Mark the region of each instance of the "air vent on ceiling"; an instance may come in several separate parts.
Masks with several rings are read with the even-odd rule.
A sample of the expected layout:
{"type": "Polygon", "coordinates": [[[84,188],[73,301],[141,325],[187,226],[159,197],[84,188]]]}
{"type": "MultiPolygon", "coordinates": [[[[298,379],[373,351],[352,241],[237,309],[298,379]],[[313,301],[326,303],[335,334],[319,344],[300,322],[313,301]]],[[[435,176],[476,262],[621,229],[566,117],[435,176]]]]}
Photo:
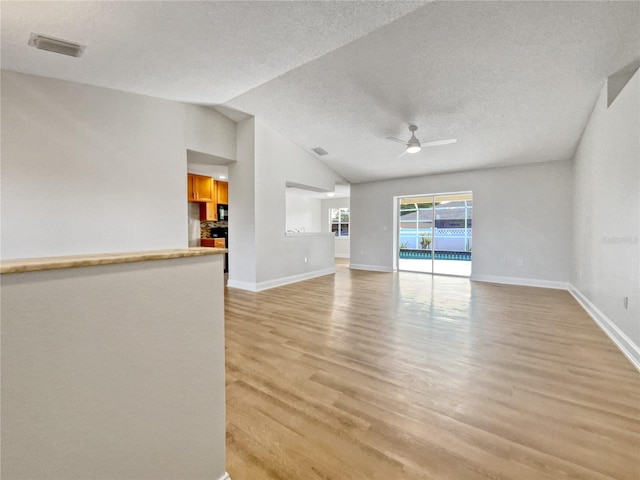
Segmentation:
{"type": "Polygon", "coordinates": [[[29,45],[44,50],[65,55],[76,57],[80,57],[87,46],[85,46],[70,42],[64,40],[32,33],[29,41],[29,45]]]}
{"type": "Polygon", "coordinates": [[[313,151],[317,154],[321,156],[328,155],[328,151],[327,153],[323,148],[319,147],[316,147],[311,150],[313,151]]]}

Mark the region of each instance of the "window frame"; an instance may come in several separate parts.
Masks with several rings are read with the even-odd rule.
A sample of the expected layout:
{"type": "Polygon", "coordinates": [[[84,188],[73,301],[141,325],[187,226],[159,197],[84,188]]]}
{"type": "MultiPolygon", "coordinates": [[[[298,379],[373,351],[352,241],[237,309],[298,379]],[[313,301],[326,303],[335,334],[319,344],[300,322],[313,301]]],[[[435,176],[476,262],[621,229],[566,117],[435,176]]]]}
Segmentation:
{"type": "Polygon", "coordinates": [[[349,207],[329,207],[329,232],[333,234],[335,238],[342,238],[342,239],[350,237],[350,211],[349,207]],[[333,221],[334,216],[334,212],[337,212],[337,222],[333,221]],[[343,214],[346,214],[348,220],[343,222],[343,214]],[[346,228],[346,235],[342,234],[344,225],[346,228]],[[333,230],[333,225],[337,225],[337,230],[333,230]]]}

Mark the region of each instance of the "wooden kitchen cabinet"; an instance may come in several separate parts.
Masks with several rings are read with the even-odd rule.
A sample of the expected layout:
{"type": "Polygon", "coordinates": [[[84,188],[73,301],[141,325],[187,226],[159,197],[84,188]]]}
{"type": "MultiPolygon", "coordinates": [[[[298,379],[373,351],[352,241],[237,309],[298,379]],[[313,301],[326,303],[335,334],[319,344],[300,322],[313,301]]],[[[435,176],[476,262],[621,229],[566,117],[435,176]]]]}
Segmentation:
{"type": "Polygon", "coordinates": [[[216,181],[216,193],[217,203],[227,205],[228,203],[228,182],[222,182],[216,181]]]}
{"type": "Polygon", "coordinates": [[[217,203],[213,202],[208,202],[206,203],[200,203],[200,221],[217,221],[217,203]]]}
{"type": "Polygon", "coordinates": [[[192,174],[188,174],[187,182],[188,192],[188,202],[211,202],[215,201],[215,185],[212,178],[200,175],[192,174]]]}
{"type": "Polygon", "coordinates": [[[218,221],[217,214],[218,214],[217,209],[218,204],[228,205],[228,183],[224,182],[214,181],[214,201],[206,202],[204,203],[199,200],[194,200],[200,202],[200,221],[218,221]]]}
{"type": "Polygon", "coordinates": [[[225,243],[225,239],[223,238],[202,238],[201,241],[201,246],[204,247],[222,248],[226,248],[225,243]]]}

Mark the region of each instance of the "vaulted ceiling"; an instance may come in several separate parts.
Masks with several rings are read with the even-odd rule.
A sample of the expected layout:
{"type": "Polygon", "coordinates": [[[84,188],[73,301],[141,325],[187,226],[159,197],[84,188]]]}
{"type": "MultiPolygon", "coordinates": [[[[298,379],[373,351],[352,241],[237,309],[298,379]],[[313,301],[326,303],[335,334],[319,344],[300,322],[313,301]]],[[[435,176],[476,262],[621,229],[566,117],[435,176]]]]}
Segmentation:
{"type": "Polygon", "coordinates": [[[351,2],[347,1],[151,2],[2,2],[2,68],[196,104],[216,106],[226,113],[238,111],[253,115],[307,150],[320,146],[330,154],[319,158],[352,183],[571,158],[598,94],[607,76],[640,58],[640,2],[351,2]],[[82,58],[63,57],[27,46],[32,31],[87,45],[82,58]],[[408,124],[418,125],[417,137],[423,142],[456,137],[456,144],[426,148],[417,154],[400,156],[404,146],[387,140],[387,135],[409,139],[408,124]]]}

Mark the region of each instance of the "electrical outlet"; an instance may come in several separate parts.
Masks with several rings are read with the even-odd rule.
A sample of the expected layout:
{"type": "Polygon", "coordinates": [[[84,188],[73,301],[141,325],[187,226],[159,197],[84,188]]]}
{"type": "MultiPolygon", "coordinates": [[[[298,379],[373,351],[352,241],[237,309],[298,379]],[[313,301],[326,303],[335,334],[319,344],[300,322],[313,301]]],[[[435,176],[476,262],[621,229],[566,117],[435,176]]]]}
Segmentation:
{"type": "Polygon", "coordinates": [[[506,265],[506,263],[507,263],[505,258],[503,258],[500,260],[500,264],[502,265],[506,265]]]}
{"type": "Polygon", "coordinates": [[[522,258],[518,258],[516,264],[519,267],[523,267],[524,263],[523,259],[522,258]]]}
{"type": "Polygon", "coordinates": [[[307,263],[308,261],[308,259],[305,255],[304,260],[304,262],[307,263]]]}

